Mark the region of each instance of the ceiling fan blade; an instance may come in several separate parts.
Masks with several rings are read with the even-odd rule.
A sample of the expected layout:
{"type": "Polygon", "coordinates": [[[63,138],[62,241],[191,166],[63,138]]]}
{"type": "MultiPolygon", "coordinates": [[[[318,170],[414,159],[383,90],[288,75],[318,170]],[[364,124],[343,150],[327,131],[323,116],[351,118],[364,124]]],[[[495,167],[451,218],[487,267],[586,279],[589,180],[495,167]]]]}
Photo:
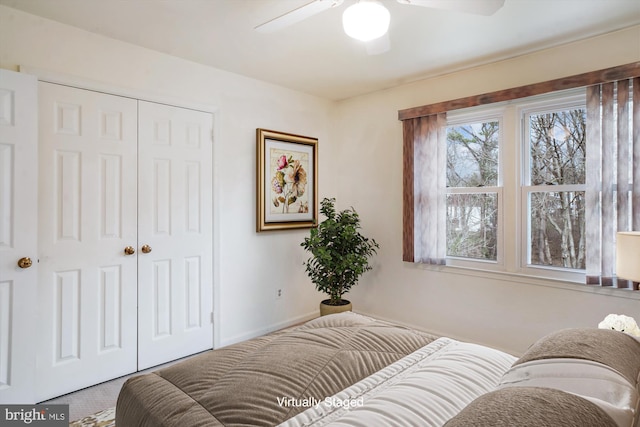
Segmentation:
{"type": "Polygon", "coordinates": [[[254,29],[260,32],[267,33],[276,31],[301,21],[321,12],[340,5],[343,3],[343,0],[315,0],[268,21],[255,27],[254,29]]]}
{"type": "Polygon", "coordinates": [[[433,8],[457,11],[466,13],[484,15],[488,16],[493,14],[503,7],[505,0],[397,0],[400,4],[428,7],[433,8]]]}

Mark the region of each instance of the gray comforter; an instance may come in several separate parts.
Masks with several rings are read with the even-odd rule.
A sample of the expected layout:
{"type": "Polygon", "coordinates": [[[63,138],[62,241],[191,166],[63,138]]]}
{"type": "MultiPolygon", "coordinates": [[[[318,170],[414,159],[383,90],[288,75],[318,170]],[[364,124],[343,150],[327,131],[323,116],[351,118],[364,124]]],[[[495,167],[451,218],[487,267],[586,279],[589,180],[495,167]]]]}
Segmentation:
{"type": "Polygon", "coordinates": [[[316,319],[301,326],[205,353],[156,372],[131,378],[124,385],[119,396],[116,409],[116,423],[117,427],[210,426],[275,426],[327,397],[336,393],[435,340],[435,336],[348,312],[316,319]]]}

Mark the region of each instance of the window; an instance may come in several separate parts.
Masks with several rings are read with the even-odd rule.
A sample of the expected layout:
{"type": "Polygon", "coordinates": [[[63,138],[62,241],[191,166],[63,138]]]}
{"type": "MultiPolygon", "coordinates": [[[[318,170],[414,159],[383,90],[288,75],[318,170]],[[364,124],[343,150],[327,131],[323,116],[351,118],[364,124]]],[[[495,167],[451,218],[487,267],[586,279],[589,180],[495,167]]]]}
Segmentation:
{"type": "Polygon", "coordinates": [[[403,260],[539,276],[598,285],[638,289],[639,284],[615,278],[615,232],[640,229],[640,165],[638,160],[640,145],[632,116],[640,114],[640,77],[629,78],[623,73],[639,73],[640,69],[632,64],[570,78],[400,111],[399,116],[403,123],[405,176],[403,180],[403,260]],[[607,77],[613,69],[622,80],[592,85],[593,81],[607,77]],[[555,88],[577,87],[583,81],[583,88],[561,91],[555,88]],[[523,93],[544,95],[520,97],[523,93]]]}
{"type": "Polygon", "coordinates": [[[499,182],[499,154],[500,132],[499,120],[489,119],[472,123],[449,124],[446,131],[447,150],[446,191],[446,222],[447,256],[480,260],[498,261],[498,214],[501,201],[499,182]]]}
{"type": "Polygon", "coordinates": [[[523,112],[524,132],[524,147],[523,166],[525,181],[522,187],[526,203],[523,209],[526,213],[527,235],[525,253],[527,254],[526,265],[537,266],[546,266],[585,270],[585,218],[586,108],[583,100],[577,104],[560,106],[553,105],[543,109],[535,109],[523,112]]]}
{"type": "Polygon", "coordinates": [[[585,89],[503,103],[497,108],[478,107],[453,112],[447,115],[447,189],[447,208],[446,265],[512,272],[584,282],[585,259],[586,121],[585,89]],[[514,196],[504,201],[504,193],[514,196]],[[505,253],[522,255],[509,257],[505,253]],[[511,237],[503,241],[501,236],[511,237]]]}

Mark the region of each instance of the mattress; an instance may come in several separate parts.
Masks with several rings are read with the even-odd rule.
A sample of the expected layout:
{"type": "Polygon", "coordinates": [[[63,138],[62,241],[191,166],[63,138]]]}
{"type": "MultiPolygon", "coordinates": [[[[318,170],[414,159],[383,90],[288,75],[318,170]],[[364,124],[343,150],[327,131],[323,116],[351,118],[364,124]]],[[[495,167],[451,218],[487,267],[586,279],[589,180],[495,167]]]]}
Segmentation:
{"type": "Polygon", "coordinates": [[[496,387],[505,371],[515,362],[516,358],[501,351],[478,345],[460,342],[447,338],[440,338],[408,356],[312,407],[281,424],[280,427],[327,426],[341,427],[372,426],[441,426],[479,396],[491,391],[496,387]]]}
{"type": "Polygon", "coordinates": [[[274,426],[292,417],[318,401],[335,394],[435,340],[436,336],[349,312],[315,319],[301,326],[205,353],[156,372],[131,378],[124,384],[119,396],[116,409],[116,425],[123,426],[175,427],[218,426],[274,426]]]}
{"type": "Polygon", "coordinates": [[[316,427],[399,426],[493,427],[497,425],[530,427],[640,427],[640,342],[621,332],[591,328],[562,330],[541,338],[520,359],[495,349],[434,335],[349,312],[318,318],[297,327],[205,353],[165,369],[131,378],[123,386],[116,406],[116,425],[121,427],[248,426],[316,427]]]}
{"type": "Polygon", "coordinates": [[[548,335],[537,342],[519,359],[494,349],[442,337],[406,357],[284,422],[280,427],[349,427],[378,425],[401,426],[492,427],[499,426],[540,427],[632,427],[638,425],[640,365],[640,344],[628,335],[615,331],[587,328],[562,330],[548,335]]]}

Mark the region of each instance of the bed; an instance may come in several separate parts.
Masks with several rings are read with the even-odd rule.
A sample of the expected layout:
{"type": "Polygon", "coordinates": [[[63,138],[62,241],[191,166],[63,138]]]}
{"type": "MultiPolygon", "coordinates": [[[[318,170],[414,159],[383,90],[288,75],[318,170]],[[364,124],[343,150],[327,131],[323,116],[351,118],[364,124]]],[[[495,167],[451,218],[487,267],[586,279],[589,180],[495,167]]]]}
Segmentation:
{"type": "Polygon", "coordinates": [[[515,426],[638,427],[640,356],[640,342],[621,332],[598,329],[569,329],[552,334],[533,344],[521,358],[487,347],[438,336],[349,312],[317,318],[299,326],[205,353],[152,373],[131,378],[123,385],[116,407],[117,427],[277,426],[289,427],[354,426],[515,426]]]}

